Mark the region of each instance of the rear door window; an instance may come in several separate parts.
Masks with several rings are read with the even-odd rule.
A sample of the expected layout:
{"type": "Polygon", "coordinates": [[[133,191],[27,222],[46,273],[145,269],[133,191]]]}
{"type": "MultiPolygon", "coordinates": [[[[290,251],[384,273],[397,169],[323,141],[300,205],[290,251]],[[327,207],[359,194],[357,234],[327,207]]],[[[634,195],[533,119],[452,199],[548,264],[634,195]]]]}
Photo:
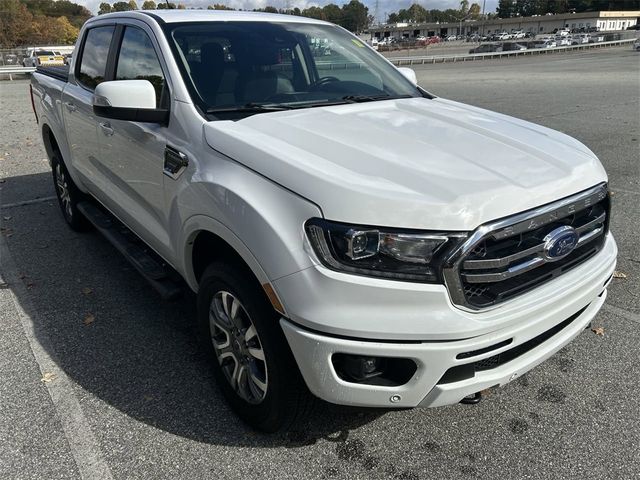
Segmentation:
{"type": "Polygon", "coordinates": [[[105,26],[91,29],[87,32],[77,75],[78,82],[84,86],[92,90],[100,83],[105,80],[108,54],[115,27],[113,26],[105,26]]]}

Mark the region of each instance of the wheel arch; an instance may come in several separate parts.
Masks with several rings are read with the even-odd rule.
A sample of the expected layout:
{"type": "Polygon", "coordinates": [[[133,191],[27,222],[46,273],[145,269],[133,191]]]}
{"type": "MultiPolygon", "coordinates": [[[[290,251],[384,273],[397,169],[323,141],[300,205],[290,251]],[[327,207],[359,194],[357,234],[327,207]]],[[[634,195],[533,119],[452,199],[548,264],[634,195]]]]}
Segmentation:
{"type": "Polygon", "coordinates": [[[50,127],[48,123],[44,123],[41,130],[43,143],[50,163],[51,159],[55,153],[62,155],[59,145],[54,133],[50,127]]]}
{"type": "Polygon", "coordinates": [[[281,313],[285,314],[283,305],[263,268],[250,250],[233,232],[221,223],[207,216],[198,215],[190,218],[186,223],[184,230],[183,254],[184,278],[193,291],[197,292],[200,279],[206,268],[214,261],[222,259],[235,263],[253,275],[274,308],[281,313]]]}

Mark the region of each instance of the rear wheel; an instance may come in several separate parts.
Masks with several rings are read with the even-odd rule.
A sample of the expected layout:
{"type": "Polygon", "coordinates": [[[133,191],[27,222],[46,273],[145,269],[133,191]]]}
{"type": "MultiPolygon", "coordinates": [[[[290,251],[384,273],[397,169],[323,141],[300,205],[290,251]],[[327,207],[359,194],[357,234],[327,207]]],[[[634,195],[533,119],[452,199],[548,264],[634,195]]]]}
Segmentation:
{"type": "Polygon", "coordinates": [[[305,416],[311,397],[301,377],[278,321],[280,316],[271,306],[261,289],[245,268],[222,262],[215,262],[207,268],[202,277],[198,294],[198,317],[204,346],[211,360],[214,375],[225,399],[237,415],[249,425],[259,430],[270,432],[286,429],[305,416]]]}
{"type": "Polygon", "coordinates": [[[55,153],[51,160],[54,185],[60,208],[67,224],[75,231],[85,231],[90,229],[90,224],[78,209],[77,205],[84,197],[71,178],[59,154],[55,153]]]}

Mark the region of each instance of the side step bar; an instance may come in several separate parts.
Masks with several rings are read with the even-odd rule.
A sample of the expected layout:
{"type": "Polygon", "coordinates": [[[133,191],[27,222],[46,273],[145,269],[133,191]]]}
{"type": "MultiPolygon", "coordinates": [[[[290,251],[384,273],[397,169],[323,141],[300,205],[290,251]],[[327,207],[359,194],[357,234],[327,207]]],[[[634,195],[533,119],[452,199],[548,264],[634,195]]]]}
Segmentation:
{"type": "Polygon", "coordinates": [[[172,279],[174,271],[168,266],[137,237],[120,222],[97,206],[89,201],[81,201],[77,206],[82,213],[95,227],[133,266],[158,292],[164,300],[174,300],[182,294],[182,288],[172,279]]]}

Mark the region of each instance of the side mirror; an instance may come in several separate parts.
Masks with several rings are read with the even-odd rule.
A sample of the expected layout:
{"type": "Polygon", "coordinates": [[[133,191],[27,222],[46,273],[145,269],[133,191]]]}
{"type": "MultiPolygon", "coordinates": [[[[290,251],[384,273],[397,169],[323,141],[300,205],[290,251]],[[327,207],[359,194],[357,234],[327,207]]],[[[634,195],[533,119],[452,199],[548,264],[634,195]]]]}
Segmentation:
{"type": "Polygon", "coordinates": [[[398,69],[412,84],[417,86],[418,83],[415,71],[413,69],[405,67],[398,67],[398,69]]]}
{"type": "Polygon", "coordinates": [[[156,94],[153,86],[148,80],[117,80],[99,83],[95,90],[93,100],[93,110],[95,115],[106,118],[121,120],[152,123],[167,124],[169,117],[169,110],[156,108],[156,94]]]}

